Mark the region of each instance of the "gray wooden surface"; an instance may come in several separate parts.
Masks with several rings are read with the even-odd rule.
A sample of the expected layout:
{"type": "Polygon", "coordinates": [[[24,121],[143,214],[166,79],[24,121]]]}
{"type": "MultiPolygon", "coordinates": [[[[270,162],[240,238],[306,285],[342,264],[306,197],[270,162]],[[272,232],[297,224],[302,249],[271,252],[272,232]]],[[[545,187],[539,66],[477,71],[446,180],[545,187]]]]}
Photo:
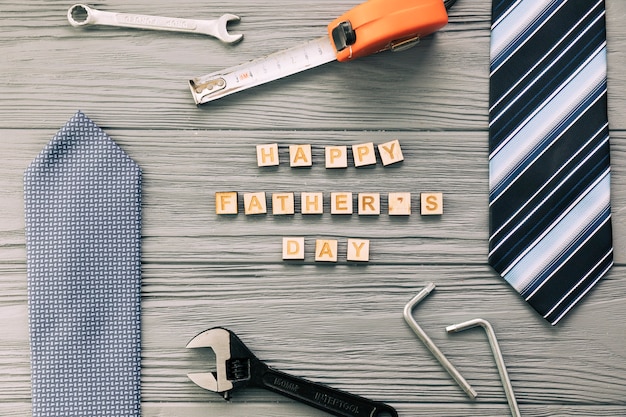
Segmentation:
{"type": "Polygon", "coordinates": [[[323,35],[326,23],[358,3],[352,0],[284,1],[106,0],[96,4],[99,9],[185,17],[216,17],[229,11],[242,17],[241,23],[230,30],[246,34],[243,43],[233,46],[196,35],[105,28],[86,30],[71,28],[64,15],[71,3],[55,0],[0,3],[0,193],[0,416],[28,416],[31,408],[22,175],[29,162],[77,109],[84,111],[141,165],[144,173],[142,329],[142,415],[147,416],[321,416],[326,414],[259,389],[240,391],[230,403],[188,381],[186,372],[208,369],[212,356],[185,349],[186,342],[201,330],[222,325],[236,331],[260,358],[281,370],[393,405],[401,416],[505,416],[510,414],[485,335],[480,329],[447,336],[445,326],[476,317],[487,319],[495,327],[523,416],[626,416],[626,152],[626,25],[626,1],[607,0],[610,117],[613,171],[612,196],[616,266],[574,312],[555,328],[542,321],[487,264],[487,110],[490,1],[460,0],[451,11],[449,25],[411,50],[399,54],[384,53],[344,65],[336,62],[196,108],[186,85],[188,78],[219,70],[323,35]],[[215,191],[293,191],[412,192],[415,209],[419,192],[443,191],[446,211],[442,217],[338,216],[215,216],[215,191]],[[396,166],[326,171],[323,162],[323,146],[383,142],[399,138],[406,161],[396,166]],[[430,280],[438,287],[415,311],[415,318],[479,393],[471,402],[418,340],[402,318],[403,306],[430,280]],[[341,248],[349,236],[371,240],[371,262],[357,265],[347,263],[342,255],[334,266],[312,262],[312,242],[317,238],[339,239],[341,248]],[[308,258],[303,264],[281,261],[281,237],[305,236],[308,258]],[[276,169],[257,168],[254,145],[278,142],[283,163],[276,169]],[[288,144],[313,145],[314,165],[309,169],[293,169],[286,162],[288,144]]]}

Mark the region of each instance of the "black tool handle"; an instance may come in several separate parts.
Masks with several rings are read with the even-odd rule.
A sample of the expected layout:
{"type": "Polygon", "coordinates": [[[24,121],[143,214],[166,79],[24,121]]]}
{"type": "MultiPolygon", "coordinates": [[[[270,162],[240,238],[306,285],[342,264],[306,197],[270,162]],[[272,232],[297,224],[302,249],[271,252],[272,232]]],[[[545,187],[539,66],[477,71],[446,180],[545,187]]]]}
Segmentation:
{"type": "Polygon", "coordinates": [[[335,415],[343,417],[397,417],[398,415],[394,408],[384,403],[371,400],[298,377],[293,376],[266,366],[256,372],[255,384],[262,387],[335,415]]]}

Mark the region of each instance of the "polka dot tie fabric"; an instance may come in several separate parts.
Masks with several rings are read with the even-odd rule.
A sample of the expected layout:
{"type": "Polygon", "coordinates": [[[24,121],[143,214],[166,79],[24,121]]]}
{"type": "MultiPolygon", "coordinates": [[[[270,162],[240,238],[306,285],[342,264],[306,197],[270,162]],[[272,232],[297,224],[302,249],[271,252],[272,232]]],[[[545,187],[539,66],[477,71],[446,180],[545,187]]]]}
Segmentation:
{"type": "Polygon", "coordinates": [[[24,186],[29,310],[31,345],[33,417],[140,416],[140,338],[141,251],[141,169],[113,140],[82,112],[77,112],[61,129],[24,172],[24,186]]]}

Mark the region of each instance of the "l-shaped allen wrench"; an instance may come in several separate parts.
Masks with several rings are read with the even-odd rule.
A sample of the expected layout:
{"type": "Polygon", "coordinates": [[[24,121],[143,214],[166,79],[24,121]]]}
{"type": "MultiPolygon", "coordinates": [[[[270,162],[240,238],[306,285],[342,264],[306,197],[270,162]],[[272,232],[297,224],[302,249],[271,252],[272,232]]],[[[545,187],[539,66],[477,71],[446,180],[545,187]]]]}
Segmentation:
{"type": "Polygon", "coordinates": [[[479,326],[483,328],[487,333],[488,339],[504,389],[511,412],[513,417],[521,417],[521,416],[512,386],[508,374],[500,348],[492,326],[489,322],[483,319],[477,318],[458,324],[449,326],[445,329],[449,333],[462,331],[471,328],[479,326]]]}
{"type": "Polygon", "coordinates": [[[413,308],[431,292],[435,287],[435,283],[429,282],[425,288],[421,291],[407,303],[404,309],[404,317],[406,321],[421,341],[423,342],[433,355],[440,363],[457,383],[466,393],[471,399],[475,399],[478,395],[475,391],[446,357],[438,348],[430,338],[422,329],[415,320],[412,315],[413,308]]]}

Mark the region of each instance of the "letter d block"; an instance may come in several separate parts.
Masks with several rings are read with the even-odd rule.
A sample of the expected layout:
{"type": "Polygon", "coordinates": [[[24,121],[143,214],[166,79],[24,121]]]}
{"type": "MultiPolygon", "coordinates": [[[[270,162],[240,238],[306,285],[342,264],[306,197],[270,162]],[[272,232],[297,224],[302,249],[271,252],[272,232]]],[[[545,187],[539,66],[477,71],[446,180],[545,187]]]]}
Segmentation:
{"type": "Polygon", "coordinates": [[[317,262],[337,262],[338,240],[322,240],[318,239],[317,241],[316,239],[315,260],[317,262]]]}
{"type": "Polygon", "coordinates": [[[421,215],[443,215],[443,193],[421,193],[421,199],[420,197],[421,205],[421,215]]]}
{"type": "Polygon", "coordinates": [[[369,261],[369,257],[370,241],[362,239],[348,239],[347,248],[347,261],[354,261],[367,262],[369,261]]]}
{"type": "Polygon", "coordinates": [[[282,254],[283,260],[305,260],[304,237],[283,237],[283,247],[282,254]]]}
{"type": "Polygon", "coordinates": [[[275,166],[279,165],[278,144],[275,143],[271,144],[258,145],[256,146],[257,156],[257,163],[259,167],[268,166],[275,166]]]}
{"type": "Polygon", "coordinates": [[[216,214],[220,215],[225,214],[238,214],[238,196],[237,192],[215,192],[215,204],[216,214]]]}

